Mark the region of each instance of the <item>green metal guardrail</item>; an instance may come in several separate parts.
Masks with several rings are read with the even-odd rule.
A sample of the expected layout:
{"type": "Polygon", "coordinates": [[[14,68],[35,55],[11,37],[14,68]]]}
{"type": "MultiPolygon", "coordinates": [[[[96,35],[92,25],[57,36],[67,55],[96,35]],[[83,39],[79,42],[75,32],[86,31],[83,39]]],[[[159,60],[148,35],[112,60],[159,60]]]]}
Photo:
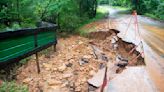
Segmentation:
{"type": "Polygon", "coordinates": [[[20,60],[33,54],[35,54],[40,51],[44,49],[50,47],[48,46],[56,45],[57,43],[56,31],[57,27],[55,24],[54,26],[46,27],[37,28],[33,29],[26,29],[14,31],[12,31],[0,33],[0,66],[6,64],[19,61],[20,60]]]}

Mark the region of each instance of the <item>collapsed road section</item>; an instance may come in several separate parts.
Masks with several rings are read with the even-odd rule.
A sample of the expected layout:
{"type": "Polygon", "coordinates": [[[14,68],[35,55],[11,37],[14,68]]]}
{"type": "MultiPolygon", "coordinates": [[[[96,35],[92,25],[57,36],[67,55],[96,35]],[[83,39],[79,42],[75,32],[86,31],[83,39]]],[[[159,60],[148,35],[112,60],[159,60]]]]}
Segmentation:
{"type": "MultiPolygon", "coordinates": [[[[155,92],[157,91],[147,72],[145,69],[145,64],[144,59],[141,54],[141,53],[136,50],[137,46],[131,43],[126,42],[119,38],[117,36],[118,31],[114,30],[109,30],[111,31],[107,31],[103,32],[104,31],[95,32],[91,33],[89,37],[97,39],[100,39],[91,43],[100,48],[105,52],[112,52],[113,57],[115,57],[115,59],[114,60],[110,59],[105,61],[107,61],[106,66],[107,69],[104,68],[99,70],[95,75],[95,76],[88,80],[89,86],[89,92],[132,92],[130,91],[137,92],[155,92]]],[[[99,57],[103,57],[104,54],[101,55],[103,56],[99,56],[99,57]]],[[[103,60],[103,58],[99,58],[102,60],[103,60]]]]}
{"type": "Polygon", "coordinates": [[[120,92],[155,92],[155,88],[148,75],[144,68],[145,64],[142,56],[139,52],[134,49],[135,45],[131,43],[128,43],[117,37],[117,30],[110,30],[106,31],[91,32],[88,36],[88,38],[77,36],[71,36],[67,38],[60,38],[59,41],[60,42],[57,46],[57,52],[55,53],[49,54],[49,56],[45,55],[41,55],[39,59],[40,61],[41,73],[37,75],[34,65],[36,63],[31,60],[25,65],[19,69],[17,77],[17,82],[21,84],[26,84],[31,92],[43,91],[44,92],[111,92],[109,91],[115,92],[119,92],[122,90],[124,90],[120,92]]]}

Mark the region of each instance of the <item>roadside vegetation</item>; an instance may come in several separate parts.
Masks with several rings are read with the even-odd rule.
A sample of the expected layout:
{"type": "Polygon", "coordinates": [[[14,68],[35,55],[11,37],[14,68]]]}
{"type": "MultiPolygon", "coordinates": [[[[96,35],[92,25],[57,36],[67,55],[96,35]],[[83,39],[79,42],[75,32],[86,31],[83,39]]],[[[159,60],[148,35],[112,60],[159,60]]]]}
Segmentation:
{"type": "Polygon", "coordinates": [[[105,11],[105,9],[97,9],[99,3],[100,4],[107,4],[114,7],[114,8],[125,9],[135,9],[137,10],[139,14],[151,17],[152,18],[160,20],[164,20],[164,1],[162,0],[1,0],[0,3],[0,32],[5,31],[11,31],[23,28],[34,28],[36,27],[36,23],[41,21],[45,21],[58,24],[60,28],[60,31],[69,32],[73,32],[78,28],[81,26],[85,25],[85,24],[101,18],[104,16],[104,12],[101,12],[102,10],[105,11]],[[121,7],[126,7],[124,8],[119,8],[121,7]]]}
{"type": "MultiPolygon", "coordinates": [[[[36,27],[36,23],[41,21],[45,21],[53,23],[57,23],[59,26],[61,31],[73,32],[71,31],[73,31],[81,25],[85,23],[87,23],[87,21],[91,20],[96,17],[97,3],[99,1],[95,0],[1,0],[0,3],[0,8],[1,6],[0,13],[0,22],[1,22],[0,26],[0,30],[3,31],[12,31],[17,29],[26,28],[36,27]]],[[[97,18],[102,16],[101,15],[101,14],[98,14],[97,18]]]]}
{"type": "Polygon", "coordinates": [[[14,81],[12,82],[3,82],[1,86],[0,87],[0,92],[28,92],[28,90],[27,86],[18,85],[18,83],[17,85],[14,81]]]}
{"type": "Polygon", "coordinates": [[[101,4],[107,4],[114,7],[125,7],[130,9],[132,10],[136,9],[139,14],[147,16],[152,18],[155,19],[159,20],[164,21],[164,10],[163,12],[164,8],[164,0],[101,0],[101,4]]]}

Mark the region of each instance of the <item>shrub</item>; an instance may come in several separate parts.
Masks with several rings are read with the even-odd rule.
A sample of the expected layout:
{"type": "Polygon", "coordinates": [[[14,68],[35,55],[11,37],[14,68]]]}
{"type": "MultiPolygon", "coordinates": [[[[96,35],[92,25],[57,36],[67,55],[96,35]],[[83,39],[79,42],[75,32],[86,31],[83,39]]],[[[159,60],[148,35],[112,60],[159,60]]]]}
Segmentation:
{"type": "Polygon", "coordinates": [[[26,86],[19,85],[14,82],[3,82],[1,86],[0,84],[0,92],[28,92],[28,90],[26,86]]]}

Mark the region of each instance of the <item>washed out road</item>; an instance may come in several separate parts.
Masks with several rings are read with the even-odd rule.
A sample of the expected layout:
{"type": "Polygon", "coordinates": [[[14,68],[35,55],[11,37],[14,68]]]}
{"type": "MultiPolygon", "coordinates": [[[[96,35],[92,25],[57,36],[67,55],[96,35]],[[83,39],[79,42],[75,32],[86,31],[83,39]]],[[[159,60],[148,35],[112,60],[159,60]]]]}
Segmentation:
{"type": "MultiPolygon", "coordinates": [[[[134,23],[136,22],[130,22],[132,23],[129,25],[132,15],[131,14],[127,14],[119,13],[123,11],[122,10],[111,8],[109,6],[109,16],[108,21],[107,19],[110,28],[112,29],[116,29],[120,31],[119,36],[126,41],[131,42],[137,45],[140,41],[141,40],[143,41],[144,53],[145,60],[147,69],[149,73],[154,81],[159,91],[162,92],[164,91],[164,53],[164,22],[157,21],[140,15],[137,16],[138,20],[138,26],[141,37],[135,30],[136,30],[134,23]],[[127,34],[126,32],[127,30],[127,34]]],[[[133,21],[133,17],[132,20],[133,21]]]]}

